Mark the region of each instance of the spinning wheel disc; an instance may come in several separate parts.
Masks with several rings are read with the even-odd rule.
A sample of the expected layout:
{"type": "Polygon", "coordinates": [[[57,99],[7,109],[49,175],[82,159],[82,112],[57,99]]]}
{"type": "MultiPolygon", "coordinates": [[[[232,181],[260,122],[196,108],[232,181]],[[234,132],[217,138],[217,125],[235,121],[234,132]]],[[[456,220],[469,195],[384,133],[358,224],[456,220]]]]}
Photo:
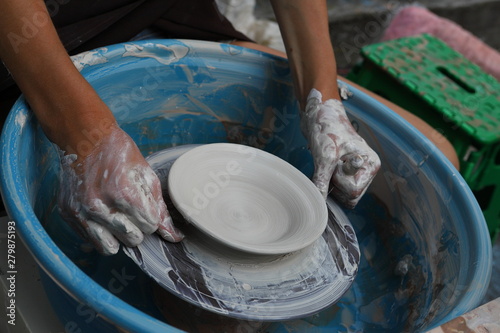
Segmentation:
{"type": "MultiPolygon", "coordinates": [[[[132,248],[125,247],[125,252],[146,273],[168,291],[189,302],[210,311],[231,317],[252,320],[286,320],[313,314],[338,301],[351,285],[357,272],[360,255],[358,244],[353,228],[343,212],[332,199],[327,199],[328,223],[323,235],[312,244],[300,250],[285,254],[261,255],[236,250],[207,236],[191,225],[183,223],[181,215],[169,206],[174,222],[187,236],[181,243],[170,243],[163,240],[156,234],[148,235],[138,247],[132,248]]],[[[188,145],[169,149],[153,154],[147,159],[160,178],[164,192],[165,201],[169,204],[166,182],[170,168],[175,160],[181,155],[196,146],[188,145]]]]}

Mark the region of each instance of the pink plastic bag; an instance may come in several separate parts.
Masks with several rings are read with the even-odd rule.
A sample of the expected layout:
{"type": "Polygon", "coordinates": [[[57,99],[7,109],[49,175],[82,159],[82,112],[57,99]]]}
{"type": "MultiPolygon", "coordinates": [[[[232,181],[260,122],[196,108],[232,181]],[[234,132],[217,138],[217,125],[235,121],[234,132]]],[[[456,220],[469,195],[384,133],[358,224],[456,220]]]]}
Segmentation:
{"type": "Polygon", "coordinates": [[[485,72],[490,74],[500,81],[500,53],[495,50],[467,31],[454,22],[436,15],[425,8],[417,6],[410,6],[402,9],[394,18],[382,37],[383,41],[426,33],[434,36],[442,40],[451,47],[462,54],[468,59],[482,68],[485,72]]]}

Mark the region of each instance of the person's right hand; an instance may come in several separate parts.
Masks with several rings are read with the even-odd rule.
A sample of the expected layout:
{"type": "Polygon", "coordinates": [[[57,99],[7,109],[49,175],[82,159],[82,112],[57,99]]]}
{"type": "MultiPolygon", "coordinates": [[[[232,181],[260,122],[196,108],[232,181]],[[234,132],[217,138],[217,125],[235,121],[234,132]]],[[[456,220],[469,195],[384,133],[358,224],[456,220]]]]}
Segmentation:
{"type": "Polygon", "coordinates": [[[92,243],[99,252],[106,255],[115,254],[119,249],[120,241],[127,246],[136,246],[143,241],[143,234],[149,234],[156,231],[166,240],[175,242],[183,239],[182,233],[173,226],[171,218],[163,199],[159,180],[142,156],[132,139],[115,124],[110,131],[85,157],[81,158],[73,154],[61,155],[60,187],[58,203],[61,216],[86,239],[92,243]]]}
{"type": "Polygon", "coordinates": [[[354,208],[365,192],[381,166],[380,158],[352,126],[347,116],[342,102],[334,98],[323,102],[321,93],[314,88],[308,96],[306,108],[301,114],[301,128],[308,142],[314,161],[315,171],[312,179],[324,197],[328,195],[330,186],[333,197],[349,208],[354,208]]]}

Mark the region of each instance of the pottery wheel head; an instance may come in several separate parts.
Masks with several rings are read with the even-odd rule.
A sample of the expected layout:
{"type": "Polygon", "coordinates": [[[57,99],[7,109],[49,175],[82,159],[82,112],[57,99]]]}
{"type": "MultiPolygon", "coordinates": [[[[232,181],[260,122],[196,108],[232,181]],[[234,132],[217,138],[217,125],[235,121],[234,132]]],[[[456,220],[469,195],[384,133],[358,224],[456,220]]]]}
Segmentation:
{"type": "Polygon", "coordinates": [[[314,314],[338,301],[351,285],[357,273],[360,256],[359,248],[354,230],[340,207],[331,199],[327,200],[327,210],[328,222],[326,228],[320,237],[310,245],[297,251],[285,254],[260,255],[235,249],[212,238],[186,222],[172,204],[168,195],[168,175],[173,162],[184,153],[197,146],[187,145],[164,150],[146,158],[160,178],[165,200],[176,225],[187,235],[181,243],[168,243],[155,234],[146,236],[142,244],[134,248],[124,248],[126,254],[162,287],[171,293],[193,304],[215,313],[235,318],[256,321],[266,321],[287,320],[314,314]]]}

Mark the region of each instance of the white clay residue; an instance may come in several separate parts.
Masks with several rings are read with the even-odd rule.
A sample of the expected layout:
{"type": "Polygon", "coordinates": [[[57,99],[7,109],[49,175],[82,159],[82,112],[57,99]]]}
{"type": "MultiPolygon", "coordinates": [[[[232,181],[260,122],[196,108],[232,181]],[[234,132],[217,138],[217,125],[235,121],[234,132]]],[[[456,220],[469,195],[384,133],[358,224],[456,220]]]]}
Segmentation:
{"type": "MultiPolygon", "coordinates": [[[[150,234],[157,230],[159,223],[168,216],[163,202],[157,202],[160,195],[159,183],[155,186],[158,179],[147,163],[138,163],[130,157],[140,154],[134,144],[125,133],[120,130],[113,132],[102,140],[100,144],[75,166],[76,154],[65,155],[60,151],[61,170],[60,175],[59,207],[62,217],[71,221],[103,252],[107,254],[116,253],[119,247],[117,239],[129,246],[135,246],[143,240],[143,233],[150,234]],[[155,196],[153,188],[157,191],[155,196]]],[[[166,229],[163,236],[168,236],[166,229]]],[[[170,235],[172,239],[176,235],[170,235]]]]}
{"type": "Polygon", "coordinates": [[[354,95],[353,94],[352,92],[351,92],[346,84],[340,81],[338,81],[338,84],[340,96],[342,100],[347,100],[354,95]]]}
{"type": "Polygon", "coordinates": [[[26,123],[27,119],[27,117],[26,113],[18,112],[16,115],[15,119],[15,123],[22,129],[26,123]]]}
{"type": "Polygon", "coordinates": [[[335,296],[337,283],[344,278],[337,267],[326,242],[322,238],[308,248],[288,255],[275,256],[268,258],[237,252],[227,253],[223,256],[217,256],[218,250],[208,252],[203,243],[193,242],[186,239],[184,243],[189,258],[201,268],[206,286],[215,297],[227,308],[235,312],[242,312],[251,308],[253,313],[258,313],[267,309],[261,303],[286,303],[295,304],[291,307],[301,308],[314,307],[317,300],[326,297],[335,296]]]}
{"type": "Polygon", "coordinates": [[[378,156],[356,132],[349,121],[341,101],[332,99],[323,102],[321,93],[313,88],[308,96],[306,110],[301,115],[301,129],[308,142],[314,160],[315,170],[313,181],[326,199],[331,178],[333,185],[333,195],[339,200],[349,206],[354,206],[368,187],[380,166],[380,160],[378,156]]]}
{"type": "Polygon", "coordinates": [[[107,48],[102,48],[97,50],[93,51],[82,52],[82,53],[72,56],[71,55],[71,59],[76,68],[80,71],[84,68],[88,66],[93,66],[99,64],[107,63],[108,59],[102,54],[107,52],[107,48]]]}
{"type": "Polygon", "coordinates": [[[125,52],[123,53],[123,57],[131,57],[148,58],[152,58],[156,60],[161,64],[168,65],[179,60],[186,56],[189,51],[189,47],[182,45],[174,45],[168,46],[160,44],[147,43],[142,46],[135,44],[125,44],[125,52]],[[154,52],[144,50],[149,48],[154,48],[157,50],[154,52]]]}

